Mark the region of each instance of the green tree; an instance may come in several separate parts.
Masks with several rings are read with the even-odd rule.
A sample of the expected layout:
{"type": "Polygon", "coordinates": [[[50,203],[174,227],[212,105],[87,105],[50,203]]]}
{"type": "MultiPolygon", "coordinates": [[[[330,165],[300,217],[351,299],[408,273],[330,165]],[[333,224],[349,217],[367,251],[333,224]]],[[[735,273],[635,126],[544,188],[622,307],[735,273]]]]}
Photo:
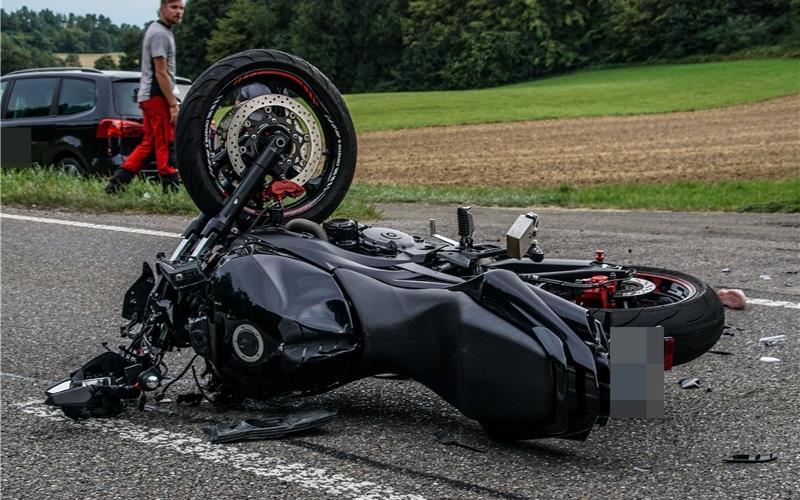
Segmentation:
{"type": "Polygon", "coordinates": [[[293,8],[294,2],[290,0],[235,0],[229,7],[223,17],[219,19],[206,44],[206,63],[209,64],[231,54],[253,48],[281,48],[288,50],[288,42],[287,27],[293,15],[293,8]]]}
{"type": "Polygon", "coordinates": [[[81,67],[82,65],[80,59],[78,55],[73,53],[69,53],[64,58],[60,58],[59,61],[61,66],[70,67],[81,67]]]}
{"type": "Polygon", "coordinates": [[[118,69],[115,59],[111,55],[107,54],[97,59],[94,64],[94,68],[100,70],[114,70],[118,69]]]}
{"type": "Polygon", "coordinates": [[[331,0],[325,3],[312,0],[300,0],[295,3],[295,12],[289,27],[290,35],[289,46],[291,51],[310,61],[328,75],[343,92],[355,92],[393,88],[394,71],[402,56],[403,44],[401,20],[407,10],[407,2],[403,0],[331,0]]]}
{"type": "MultiPolygon", "coordinates": [[[[177,48],[177,70],[180,75],[194,79],[208,67],[207,44],[219,20],[223,18],[232,2],[228,0],[191,0],[187,6],[182,23],[175,28],[175,33],[177,48]]],[[[263,11],[258,13],[256,17],[262,15],[263,11]]]]}
{"type": "Polygon", "coordinates": [[[495,85],[522,80],[576,66],[581,63],[580,55],[576,49],[579,40],[584,34],[588,16],[588,0],[541,1],[537,0],[440,0],[412,0],[403,26],[405,47],[399,77],[405,87],[425,89],[460,88],[495,85]]]}
{"type": "Polygon", "coordinates": [[[16,36],[2,32],[0,35],[0,45],[2,45],[2,56],[0,59],[0,74],[4,74],[13,71],[38,67],[51,67],[57,65],[56,58],[49,53],[43,51],[35,47],[28,46],[25,42],[21,42],[16,36]]]}
{"type": "Polygon", "coordinates": [[[102,29],[96,27],[91,33],[88,40],[87,47],[89,52],[103,53],[112,51],[112,44],[111,39],[108,33],[102,29]]]}
{"type": "Polygon", "coordinates": [[[141,52],[143,36],[143,31],[133,27],[127,26],[121,32],[121,36],[122,40],[120,49],[123,53],[119,61],[119,68],[123,70],[130,70],[137,71],[141,69],[141,52]]]}

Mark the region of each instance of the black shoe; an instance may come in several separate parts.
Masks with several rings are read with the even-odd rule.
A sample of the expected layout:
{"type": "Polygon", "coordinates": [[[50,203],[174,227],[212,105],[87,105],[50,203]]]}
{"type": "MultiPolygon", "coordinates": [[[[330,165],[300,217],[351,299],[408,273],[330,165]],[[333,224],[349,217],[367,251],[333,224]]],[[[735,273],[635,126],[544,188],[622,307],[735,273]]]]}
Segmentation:
{"type": "Polygon", "coordinates": [[[124,189],[124,186],[129,183],[136,175],[123,168],[119,168],[110,179],[105,188],[105,192],[108,194],[114,194],[124,189]]]}
{"type": "Polygon", "coordinates": [[[177,173],[172,173],[174,174],[161,175],[162,186],[164,194],[178,193],[180,188],[180,180],[177,173]]]}

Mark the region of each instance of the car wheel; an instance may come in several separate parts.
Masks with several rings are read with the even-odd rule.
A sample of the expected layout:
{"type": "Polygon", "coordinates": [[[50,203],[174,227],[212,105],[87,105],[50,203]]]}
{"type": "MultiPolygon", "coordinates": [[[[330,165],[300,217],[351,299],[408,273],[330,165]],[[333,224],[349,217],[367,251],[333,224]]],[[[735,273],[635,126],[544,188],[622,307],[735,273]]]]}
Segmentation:
{"type": "Polygon", "coordinates": [[[71,156],[67,156],[60,159],[56,164],[57,170],[73,175],[77,176],[81,176],[85,174],[85,169],[81,161],[76,158],[71,156]]]}

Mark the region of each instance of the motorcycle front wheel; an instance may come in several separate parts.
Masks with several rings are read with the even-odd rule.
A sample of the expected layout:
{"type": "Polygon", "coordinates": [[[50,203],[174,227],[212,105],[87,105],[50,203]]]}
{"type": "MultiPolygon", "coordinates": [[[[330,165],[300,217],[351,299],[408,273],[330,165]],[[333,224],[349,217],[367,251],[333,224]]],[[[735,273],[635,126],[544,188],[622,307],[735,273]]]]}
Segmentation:
{"type": "MultiPolygon", "coordinates": [[[[249,50],[225,58],[208,68],[194,83],[183,101],[176,127],[176,162],[187,191],[200,210],[211,217],[218,213],[249,167],[268,142],[270,134],[280,131],[291,137],[291,147],[279,160],[285,167],[285,177],[305,188],[302,195],[284,200],[284,215],[287,220],[302,218],[321,222],[333,213],[343,199],[353,179],[357,153],[356,134],[349,112],[338,90],[317,68],[300,58],[275,50],[249,50]]],[[[255,216],[263,213],[269,200],[263,194],[272,178],[268,177],[260,194],[247,201],[245,212],[255,216]]]]}

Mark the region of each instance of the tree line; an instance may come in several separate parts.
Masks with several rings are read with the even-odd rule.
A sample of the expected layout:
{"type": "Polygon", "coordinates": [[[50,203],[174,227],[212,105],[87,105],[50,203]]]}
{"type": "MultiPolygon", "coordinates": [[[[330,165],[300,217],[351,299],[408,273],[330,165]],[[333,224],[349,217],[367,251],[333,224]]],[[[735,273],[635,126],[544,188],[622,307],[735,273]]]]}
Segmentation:
{"type": "MultiPolygon", "coordinates": [[[[107,17],[100,15],[93,15],[57,14],[48,9],[36,11],[23,7],[16,11],[8,12],[4,9],[0,10],[0,20],[2,52],[0,63],[2,73],[19,69],[65,65],[78,67],[79,63],[76,53],[88,53],[125,52],[134,48],[137,53],[140,49],[142,29],[128,24],[116,25],[107,17]],[[66,53],[70,55],[63,59],[57,58],[53,53],[66,53]]],[[[132,66],[131,62],[127,61],[127,66],[132,66]]],[[[106,58],[106,64],[112,58],[106,58]]]]}
{"type": "MultiPolygon", "coordinates": [[[[773,52],[800,55],[800,0],[227,0],[188,0],[183,23],[176,28],[179,74],[195,79],[209,64],[227,55],[250,48],[269,47],[292,52],[314,63],[345,92],[400,90],[464,89],[511,83],[588,66],[685,60],[694,57],[717,57],[770,46],[773,52]]],[[[37,14],[24,8],[9,14],[3,11],[3,73],[9,48],[27,43],[43,52],[106,51],[101,48],[126,52],[120,65],[123,69],[138,69],[142,29],[126,25],[116,27],[104,16],[62,16],[45,10],[37,14]]]]}

